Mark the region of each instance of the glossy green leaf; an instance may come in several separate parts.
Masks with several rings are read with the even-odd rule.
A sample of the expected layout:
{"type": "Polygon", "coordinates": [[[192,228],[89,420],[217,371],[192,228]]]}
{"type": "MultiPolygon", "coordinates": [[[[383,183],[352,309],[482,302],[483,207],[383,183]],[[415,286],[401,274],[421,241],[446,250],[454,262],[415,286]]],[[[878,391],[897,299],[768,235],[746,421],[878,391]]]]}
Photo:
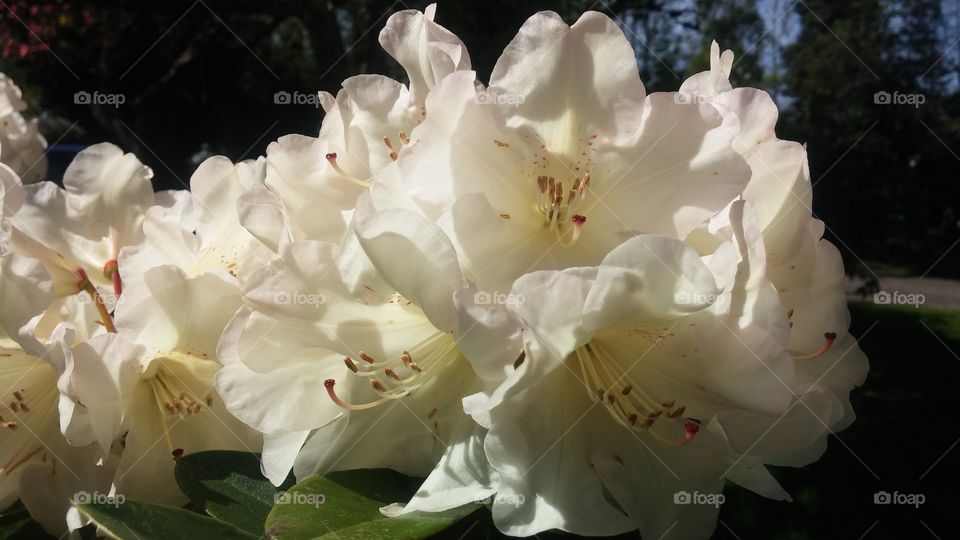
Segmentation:
{"type": "Polygon", "coordinates": [[[383,506],[396,502],[405,502],[415,493],[421,481],[386,470],[357,470],[333,473],[309,478],[288,490],[271,511],[266,522],[266,531],[269,537],[279,540],[357,540],[373,538],[389,538],[399,540],[421,539],[440,532],[481,507],[474,503],[442,513],[387,518],[378,511],[383,506]]]}
{"type": "Polygon", "coordinates": [[[111,536],[123,540],[166,540],[176,538],[188,538],[253,540],[262,537],[242,530],[224,522],[183,509],[150,504],[127,500],[120,504],[75,504],[77,508],[111,536]]]}
{"type": "Polygon", "coordinates": [[[229,451],[207,451],[184,456],[177,461],[175,474],[178,484],[194,505],[211,516],[258,535],[263,535],[265,521],[278,495],[294,484],[293,478],[279,488],[272,485],[261,473],[259,456],[252,453],[229,451]]]}

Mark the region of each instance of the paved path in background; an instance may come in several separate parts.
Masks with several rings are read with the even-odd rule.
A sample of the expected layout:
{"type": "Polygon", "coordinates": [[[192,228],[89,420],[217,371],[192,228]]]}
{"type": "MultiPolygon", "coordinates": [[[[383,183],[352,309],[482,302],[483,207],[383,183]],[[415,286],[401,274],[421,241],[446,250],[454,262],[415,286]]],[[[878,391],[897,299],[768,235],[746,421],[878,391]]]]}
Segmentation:
{"type": "MultiPolygon", "coordinates": [[[[926,307],[950,309],[960,309],[960,280],[927,277],[923,278],[909,277],[880,277],[880,292],[876,297],[877,303],[904,304],[912,305],[918,303],[926,307]]],[[[844,288],[850,298],[862,298],[855,291],[863,284],[863,280],[859,278],[852,279],[848,276],[844,282],[844,288]]],[[[868,296],[867,300],[873,300],[873,296],[868,296]]]]}

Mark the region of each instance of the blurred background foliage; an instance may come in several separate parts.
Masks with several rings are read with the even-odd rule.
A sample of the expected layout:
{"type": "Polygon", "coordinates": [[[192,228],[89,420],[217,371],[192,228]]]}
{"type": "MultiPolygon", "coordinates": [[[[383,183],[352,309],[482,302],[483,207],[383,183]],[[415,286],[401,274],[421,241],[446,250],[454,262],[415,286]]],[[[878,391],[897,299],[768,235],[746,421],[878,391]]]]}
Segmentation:
{"type": "MultiPolygon", "coordinates": [[[[760,87],[771,93],[782,107],[779,136],[809,143],[810,168],[815,186],[814,212],[828,223],[828,236],[843,249],[849,272],[869,273],[868,267],[913,274],[960,275],[960,248],[950,249],[960,237],[960,95],[958,91],[960,8],[955,0],[715,0],[558,0],[554,1],[458,0],[440,4],[437,20],[465,40],[481,80],[486,80],[501,51],[530,13],[544,9],[556,10],[570,22],[586,9],[600,10],[615,18],[635,47],[642,77],[649,91],[675,91],[685,77],[707,67],[709,43],[713,38],[736,53],[734,84],[760,87]],[[924,95],[921,106],[875,103],[876,92],[924,95]]],[[[75,146],[108,140],[136,153],[156,171],[158,188],[183,187],[197,163],[210,154],[223,154],[235,160],[260,156],[269,142],[287,133],[317,134],[323,111],[312,105],[277,105],[272,98],[277,91],[311,94],[321,89],[335,93],[344,77],[362,73],[385,73],[402,80],[404,75],[379,46],[377,36],[390,13],[407,8],[422,9],[427,2],[379,0],[338,1],[164,0],[149,3],[132,0],[7,0],[0,8],[0,67],[22,85],[33,108],[43,117],[42,131],[57,147],[51,154],[53,176],[63,168],[75,146]],[[74,104],[75,92],[123,93],[127,100],[120,106],[74,104]]]]}

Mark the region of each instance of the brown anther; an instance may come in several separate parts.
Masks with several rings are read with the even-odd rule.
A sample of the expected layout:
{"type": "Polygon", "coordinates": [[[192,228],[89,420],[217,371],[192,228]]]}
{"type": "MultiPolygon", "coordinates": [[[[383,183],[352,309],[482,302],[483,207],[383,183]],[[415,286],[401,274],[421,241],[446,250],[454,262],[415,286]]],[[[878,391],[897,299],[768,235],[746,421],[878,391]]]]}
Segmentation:
{"type": "Polygon", "coordinates": [[[604,398],[606,393],[604,389],[599,389],[596,391],[598,400],[602,402],[604,398]]]}
{"type": "Polygon", "coordinates": [[[376,362],[375,359],[366,353],[362,351],[359,354],[360,358],[368,363],[372,364],[376,362]]]}
{"type": "Polygon", "coordinates": [[[212,396],[207,396],[205,401],[207,406],[209,407],[212,406],[213,402],[213,400],[212,396]]]}
{"type": "Polygon", "coordinates": [[[680,417],[685,411],[685,406],[682,406],[667,414],[667,417],[673,419],[680,417]]]}
{"type": "Polygon", "coordinates": [[[616,403],[616,400],[613,394],[612,393],[608,393],[607,396],[607,400],[611,405],[616,403]]]}
{"type": "Polygon", "coordinates": [[[630,426],[634,426],[636,423],[638,419],[638,415],[635,413],[630,413],[627,418],[630,425],[630,426]]]}
{"type": "Polygon", "coordinates": [[[632,390],[632,385],[627,385],[622,389],[621,394],[625,396],[629,394],[632,390]]]}
{"type": "Polygon", "coordinates": [[[384,374],[389,377],[393,379],[398,381],[402,379],[401,378],[394,370],[387,366],[384,370],[384,374]]]}
{"type": "Polygon", "coordinates": [[[177,448],[171,451],[171,453],[174,460],[179,460],[184,454],[184,450],[181,448],[177,448]]]}
{"type": "Polygon", "coordinates": [[[412,361],[411,355],[407,351],[403,351],[401,355],[401,360],[404,365],[404,366],[409,367],[412,361]]]}
{"type": "Polygon", "coordinates": [[[408,367],[412,370],[418,373],[422,373],[422,369],[418,366],[418,364],[411,362],[409,366],[408,367]]]}
{"type": "Polygon", "coordinates": [[[17,429],[18,426],[16,422],[7,422],[3,425],[7,428],[13,430],[17,429]]]}
{"type": "Polygon", "coordinates": [[[506,143],[499,140],[494,139],[495,144],[496,144],[500,147],[508,147],[510,146],[506,143]]]}
{"type": "Polygon", "coordinates": [[[376,379],[372,379],[371,382],[373,389],[379,392],[386,392],[387,390],[385,386],[378,380],[376,379]]]}
{"type": "Polygon", "coordinates": [[[433,419],[433,417],[437,414],[438,410],[437,408],[434,408],[428,413],[427,418],[429,419],[433,419]]]}
{"type": "Polygon", "coordinates": [[[653,419],[658,418],[663,412],[662,408],[652,412],[647,415],[647,418],[651,418],[653,419]]]}
{"type": "Polygon", "coordinates": [[[672,399],[670,400],[662,403],[661,405],[664,407],[668,409],[672,408],[675,404],[675,401],[676,400],[672,399]]]}
{"type": "Polygon", "coordinates": [[[513,365],[515,370],[516,369],[517,369],[524,363],[525,359],[525,351],[521,351],[520,355],[518,357],[515,361],[513,365]]]}
{"type": "Polygon", "coordinates": [[[353,372],[355,373],[359,372],[359,368],[358,367],[350,357],[345,357],[344,360],[345,365],[353,372]]]}
{"type": "Polygon", "coordinates": [[[23,401],[23,397],[21,393],[18,391],[14,391],[13,394],[15,398],[19,401],[23,401]]]}
{"type": "Polygon", "coordinates": [[[175,412],[175,409],[171,403],[167,402],[165,403],[164,404],[164,408],[171,414],[175,412]]]}
{"type": "Polygon", "coordinates": [[[794,309],[791,308],[787,313],[788,319],[791,319],[794,314],[794,309]]]}
{"type": "Polygon", "coordinates": [[[30,412],[30,408],[28,407],[26,403],[21,403],[20,405],[23,411],[24,412],[28,413],[30,412]]]}
{"type": "Polygon", "coordinates": [[[503,219],[509,220],[511,216],[507,213],[502,213],[498,215],[500,216],[499,217],[503,219]]]}
{"type": "Polygon", "coordinates": [[[17,401],[13,401],[12,403],[11,401],[10,407],[14,412],[18,412],[19,410],[19,406],[17,401]]]}
{"type": "Polygon", "coordinates": [[[541,193],[545,193],[547,189],[547,177],[545,176],[538,176],[537,181],[538,187],[541,193]]]}
{"type": "Polygon", "coordinates": [[[641,427],[646,428],[647,428],[651,427],[654,423],[654,419],[649,417],[645,419],[641,425],[641,427]]]}
{"type": "Polygon", "coordinates": [[[409,144],[410,140],[409,136],[408,135],[405,131],[400,131],[399,133],[399,137],[402,143],[405,144],[409,144]]]}

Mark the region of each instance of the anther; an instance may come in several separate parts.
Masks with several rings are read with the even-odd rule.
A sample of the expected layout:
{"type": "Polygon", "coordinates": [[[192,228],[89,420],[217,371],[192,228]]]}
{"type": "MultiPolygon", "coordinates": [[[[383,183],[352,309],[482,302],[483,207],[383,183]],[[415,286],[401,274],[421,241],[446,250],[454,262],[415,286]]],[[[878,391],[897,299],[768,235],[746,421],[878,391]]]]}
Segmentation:
{"type": "Polygon", "coordinates": [[[365,352],[361,351],[359,354],[360,358],[367,362],[372,364],[376,362],[376,360],[365,352]]]}
{"type": "Polygon", "coordinates": [[[402,378],[391,368],[388,367],[384,369],[384,374],[389,377],[393,379],[398,381],[402,378]]]}
{"type": "Polygon", "coordinates": [[[359,368],[358,367],[350,357],[345,357],[344,360],[345,364],[351,371],[355,373],[359,372],[359,368]]]}
{"type": "Polygon", "coordinates": [[[412,362],[412,358],[408,351],[403,351],[401,355],[401,360],[405,367],[409,367],[412,362]]]}
{"type": "Polygon", "coordinates": [[[394,148],[389,138],[390,137],[383,137],[383,141],[386,146],[390,152],[389,155],[392,161],[396,161],[398,158],[398,154],[394,148]]]}

